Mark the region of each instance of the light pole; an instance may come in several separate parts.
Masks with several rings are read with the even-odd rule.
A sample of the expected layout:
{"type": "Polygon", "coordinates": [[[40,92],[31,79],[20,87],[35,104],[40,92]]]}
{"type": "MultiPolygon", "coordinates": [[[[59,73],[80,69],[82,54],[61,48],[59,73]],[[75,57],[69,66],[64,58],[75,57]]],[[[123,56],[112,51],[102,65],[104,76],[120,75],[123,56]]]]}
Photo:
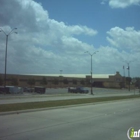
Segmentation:
{"type": "Polygon", "coordinates": [[[63,70],[60,70],[60,76],[62,76],[62,74],[63,70]]]}
{"type": "Polygon", "coordinates": [[[129,63],[131,62],[127,62],[128,68],[127,66],[128,72],[129,84],[129,92],[130,90],[130,68],[129,63]]]}
{"type": "Polygon", "coordinates": [[[62,89],[62,74],[63,70],[60,70],[60,86],[62,89]]]}
{"type": "Polygon", "coordinates": [[[125,66],[123,66],[123,67],[124,79],[123,77],[124,89],[126,85],[126,84],[125,71],[125,66]]]}
{"type": "Polygon", "coordinates": [[[128,79],[129,77],[128,81],[129,79],[128,83],[129,81],[129,86],[128,90],[130,91],[130,63],[134,61],[127,61],[129,62],[125,61],[127,63],[128,67],[127,66],[128,72],[128,79]]]}
{"type": "Polygon", "coordinates": [[[91,57],[91,81],[90,79],[91,85],[91,93],[93,96],[93,89],[92,84],[93,84],[92,71],[92,56],[95,54],[97,54],[95,53],[99,51],[95,51],[95,52],[91,54],[90,52],[86,51],[85,53],[89,54],[91,57]]]}
{"type": "Polygon", "coordinates": [[[7,53],[8,39],[9,35],[13,34],[11,33],[16,33],[17,35],[17,32],[15,30],[18,28],[14,28],[8,33],[7,34],[4,30],[0,28],[0,32],[3,32],[6,37],[6,44],[5,57],[5,67],[4,80],[4,90],[6,86],[6,79],[7,65],[7,53]]]}

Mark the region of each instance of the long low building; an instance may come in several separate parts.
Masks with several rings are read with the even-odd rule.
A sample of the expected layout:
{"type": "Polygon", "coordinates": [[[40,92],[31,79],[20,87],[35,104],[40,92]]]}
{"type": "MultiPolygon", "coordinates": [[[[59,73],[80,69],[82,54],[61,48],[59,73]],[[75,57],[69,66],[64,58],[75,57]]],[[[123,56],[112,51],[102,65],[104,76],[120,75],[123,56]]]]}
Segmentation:
{"type": "MultiPolygon", "coordinates": [[[[43,86],[47,88],[51,88],[66,87],[86,86],[90,86],[91,84],[91,75],[89,74],[23,74],[19,75],[13,74],[7,74],[6,79],[6,85],[17,85],[21,87],[28,87],[43,86]]],[[[123,78],[118,71],[114,74],[93,74],[92,77],[92,84],[94,87],[98,87],[115,88],[122,88],[123,78]]],[[[4,79],[4,74],[0,74],[1,79],[4,79]]]]}

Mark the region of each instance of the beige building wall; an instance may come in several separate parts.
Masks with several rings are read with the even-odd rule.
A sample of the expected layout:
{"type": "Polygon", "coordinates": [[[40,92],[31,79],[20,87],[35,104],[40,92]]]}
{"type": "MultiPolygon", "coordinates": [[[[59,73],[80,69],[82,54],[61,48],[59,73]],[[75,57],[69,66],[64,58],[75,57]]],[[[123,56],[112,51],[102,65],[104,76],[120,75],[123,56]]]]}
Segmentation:
{"type": "MultiPolygon", "coordinates": [[[[82,77],[69,77],[69,74],[68,77],[62,76],[56,75],[58,76],[48,75],[50,76],[41,75],[43,76],[33,75],[17,75],[7,74],[7,80],[6,85],[11,85],[12,81],[12,79],[16,79],[18,84],[18,86],[23,87],[30,87],[39,86],[43,86],[47,88],[71,87],[84,86],[91,86],[90,82],[91,78],[91,76],[89,75],[85,75],[82,77]],[[29,79],[33,79],[35,80],[35,84],[33,85],[29,85],[28,82],[29,79]],[[44,76],[45,77],[47,81],[47,85],[41,84],[41,82],[44,76]]],[[[93,78],[94,83],[93,86],[98,84],[96,83],[101,83],[104,87],[111,88],[120,88],[120,84],[123,80],[122,76],[118,73],[120,72],[115,72],[117,73],[113,75],[109,75],[105,77],[98,77],[95,75],[97,77],[93,78]]],[[[4,77],[4,75],[2,74],[0,74],[1,77],[4,77]]]]}

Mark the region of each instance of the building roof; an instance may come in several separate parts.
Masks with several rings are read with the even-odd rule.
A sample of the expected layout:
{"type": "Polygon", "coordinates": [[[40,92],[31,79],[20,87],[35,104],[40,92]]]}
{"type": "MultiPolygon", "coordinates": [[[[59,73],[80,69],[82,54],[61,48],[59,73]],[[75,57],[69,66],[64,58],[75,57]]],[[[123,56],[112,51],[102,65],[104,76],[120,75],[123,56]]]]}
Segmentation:
{"type": "MultiPolygon", "coordinates": [[[[86,76],[91,76],[90,74],[25,74],[23,75],[37,76],[42,76],[55,77],[59,77],[59,76],[73,78],[86,78],[86,76]]],[[[109,76],[112,76],[116,74],[92,74],[93,79],[94,78],[109,78],[109,76]]]]}

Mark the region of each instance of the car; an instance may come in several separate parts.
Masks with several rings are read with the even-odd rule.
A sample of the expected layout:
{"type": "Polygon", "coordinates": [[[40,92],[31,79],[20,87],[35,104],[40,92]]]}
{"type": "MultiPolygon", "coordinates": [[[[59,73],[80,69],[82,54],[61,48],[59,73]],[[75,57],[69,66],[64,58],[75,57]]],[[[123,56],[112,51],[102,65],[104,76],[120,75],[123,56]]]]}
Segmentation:
{"type": "Polygon", "coordinates": [[[46,89],[45,87],[41,87],[39,86],[34,88],[34,92],[38,93],[43,94],[45,93],[46,89]]]}
{"type": "Polygon", "coordinates": [[[69,93],[88,93],[89,91],[90,90],[83,88],[85,87],[69,87],[68,90],[69,93]]]}

